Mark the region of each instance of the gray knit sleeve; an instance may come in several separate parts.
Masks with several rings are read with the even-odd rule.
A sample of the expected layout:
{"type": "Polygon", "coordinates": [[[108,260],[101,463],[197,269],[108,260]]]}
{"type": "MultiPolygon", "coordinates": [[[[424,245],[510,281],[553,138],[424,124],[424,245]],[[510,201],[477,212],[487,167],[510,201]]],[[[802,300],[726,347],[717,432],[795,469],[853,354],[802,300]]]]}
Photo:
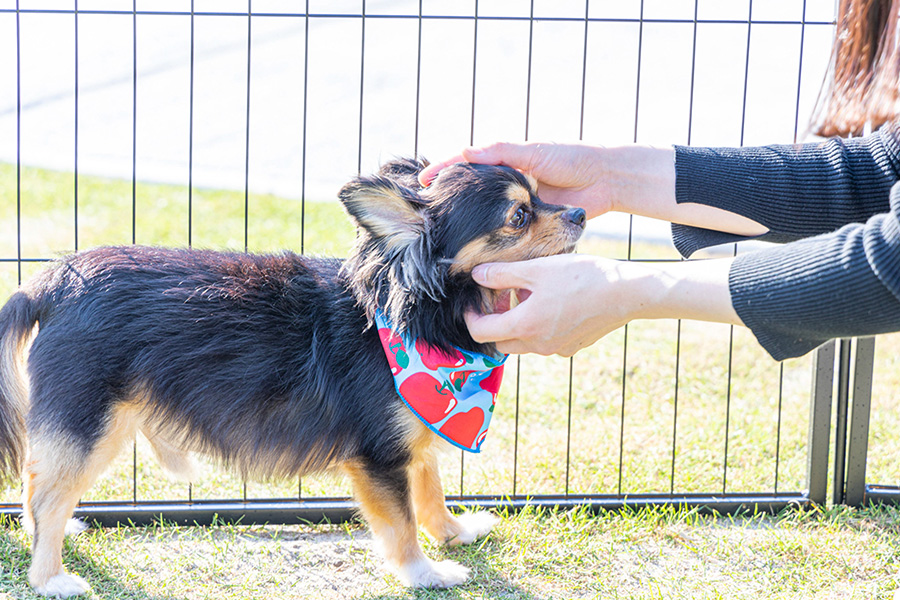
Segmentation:
{"type": "Polygon", "coordinates": [[[734,309],[765,349],[777,360],[802,355],[829,339],[900,331],[900,182],[890,192],[890,211],[870,217],[864,224],[850,224],[834,232],[737,256],[731,268],[729,282],[734,309]]]}
{"type": "MultiPolygon", "coordinates": [[[[721,208],[751,218],[770,230],[758,239],[788,243],[737,256],[730,270],[729,283],[734,308],[762,345],[777,360],[802,355],[831,338],[900,331],[900,183],[900,147],[897,129],[885,128],[872,135],[851,140],[834,139],[815,144],[753,148],[698,148],[676,147],[676,198],[679,203],[693,202],[721,208]]],[[[673,242],[685,257],[701,248],[748,238],[673,224],[673,242]]]]}
{"type": "MultiPolygon", "coordinates": [[[[834,139],[812,144],[735,148],[709,148],[675,147],[676,199],[678,203],[692,202],[720,208],[752,219],[768,228],[770,232],[756,239],[782,243],[833,231],[849,223],[862,223],[875,214],[887,212],[890,187],[900,178],[900,145],[896,129],[884,128],[869,136],[848,140],[834,139]]],[[[740,236],[676,224],[672,225],[673,242],[684,257],[704,247],[747,239],[740,236]]]]}

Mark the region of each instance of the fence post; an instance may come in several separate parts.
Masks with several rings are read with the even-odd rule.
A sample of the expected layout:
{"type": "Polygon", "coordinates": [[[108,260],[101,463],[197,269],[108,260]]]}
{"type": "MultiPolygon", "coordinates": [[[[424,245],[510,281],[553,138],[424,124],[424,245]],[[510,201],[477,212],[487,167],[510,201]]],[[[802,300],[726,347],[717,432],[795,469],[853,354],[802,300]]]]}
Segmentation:
{"type": "Polygon", "coordinates": [[[843,338],[837,341],[838,352],[837,367],[836,407],[834,451],[833,480],[832,498],[833,504],[844,504],[845,498],[847,432],[850,398],[850,386],[851,339],[843,338]]]}
{"type": "Polygon", "coordinates": [[[875,337],[858,338],[855,345],[854,380],[849,427],[849,441],[846,464],[846,481],[844,503],[850,506],[861,506],[865,500],[867,454],[874,361],[875,337]]]}
{"type": "Polygon", "coordinates": [[[813,360],[813,367],[808,444],[808,463],[807,478],[809,499],[818,504],[825,505],[827,496],[827,477],[832,400],[834,380],[835,343],[832,339],[817,350],[813,360]]]}

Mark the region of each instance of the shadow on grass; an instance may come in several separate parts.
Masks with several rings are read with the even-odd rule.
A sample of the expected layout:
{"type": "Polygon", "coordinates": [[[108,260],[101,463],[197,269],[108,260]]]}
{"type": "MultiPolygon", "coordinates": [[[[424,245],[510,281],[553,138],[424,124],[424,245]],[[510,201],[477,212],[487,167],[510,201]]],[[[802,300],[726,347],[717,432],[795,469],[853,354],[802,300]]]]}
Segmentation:
{"type": "MultiPolygon", "coordinates": [[[[11,524],[8,519],[2,518],[0,522],[0,598],[10,597],[19,600],[38,600],[44,598],[33,591],[28,581],[28,568],[31,563],[31,550],[11,532],[11,528],[19,528],[18,524],[11,524]]],[[[180,600],[173,596],[148,594],[137,585],[124,583],[110,572],[106,567],[82,553],[75,550],[67,539],[63,554],[63,561],[66,566],[86,579],[93,589],[93,594],[86,596],[108,600],[180,600]]]]}
{"type": "Polygon", "coordinates": [[[453,600],[473,597],[472,591],[477,592],[477,597],[482,599],[511,600],[543,600],[546,596],[538,596],[512,582],[494,566],[492,558],[498,552],[496,545],[508,543],[492,534],[492,538],[484,542],[477,542],[470,546],[450,548],[439,552],[429,551],[425,552],[435,560],[449,559],[460,563],[470,569],[470,579],[465,583],[457,587],[446,589],[409,589],[396,593],[378,593],[353,596],[354,600],[453,600]]]}

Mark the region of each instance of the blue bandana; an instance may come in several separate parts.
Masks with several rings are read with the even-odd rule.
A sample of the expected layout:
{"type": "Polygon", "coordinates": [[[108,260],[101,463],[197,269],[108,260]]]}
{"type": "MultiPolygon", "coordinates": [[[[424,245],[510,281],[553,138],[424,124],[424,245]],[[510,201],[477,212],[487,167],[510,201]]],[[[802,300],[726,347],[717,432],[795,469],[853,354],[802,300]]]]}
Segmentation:
{"type": "Polygon", "coordinates": [[[487,433],[502,378],[503,368],[507,355],[488,356],[455,348],[448,354],[421,341],[395,332],[380,310],[376,310],[375,321],[380,339],[390,366],[398,393],[412,412],[432,431],[450,443],[466,451],[478,453],[487,433]]]}

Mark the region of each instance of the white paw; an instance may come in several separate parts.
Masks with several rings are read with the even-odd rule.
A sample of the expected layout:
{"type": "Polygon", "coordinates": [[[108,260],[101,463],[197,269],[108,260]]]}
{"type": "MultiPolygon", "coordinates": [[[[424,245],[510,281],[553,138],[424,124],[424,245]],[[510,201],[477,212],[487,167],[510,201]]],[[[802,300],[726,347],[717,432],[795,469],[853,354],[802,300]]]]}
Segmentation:
{"type": "Polygon", "coordinates": [[[498,518],[488,511],[480,511],[473,513],[465,513],[458,516],[457,520],[463,528],[461,532],[456,536],[446,541],[450,545],[456,545],[469,544],[489,533],[499,520],[498,518]]]}
{"type": "Polygon", "coordinates": [[[76,575],[62,573],[51,578],[43,586],[35,586],[35,591],[39,594],[45,596],[53,596],[63,598],[84,594],[90,590],[90,587],[85,580],[76,575]]]}
{"type": "Polygon", "coordinates": [[[65,529],[65,536],[75,536],[85,531],[88,527],[84,522],[78,519],[72,518],[67,521],[65,529]]]}
{"type": "Polygon", "coordinates": [[[426,558],[410,565],[401,568],[400,577],[408,586],[423,588],[446,588],[461,584],[469,578],[469,569],[453,561],[449,560],[437,562],[426,558]]]}

